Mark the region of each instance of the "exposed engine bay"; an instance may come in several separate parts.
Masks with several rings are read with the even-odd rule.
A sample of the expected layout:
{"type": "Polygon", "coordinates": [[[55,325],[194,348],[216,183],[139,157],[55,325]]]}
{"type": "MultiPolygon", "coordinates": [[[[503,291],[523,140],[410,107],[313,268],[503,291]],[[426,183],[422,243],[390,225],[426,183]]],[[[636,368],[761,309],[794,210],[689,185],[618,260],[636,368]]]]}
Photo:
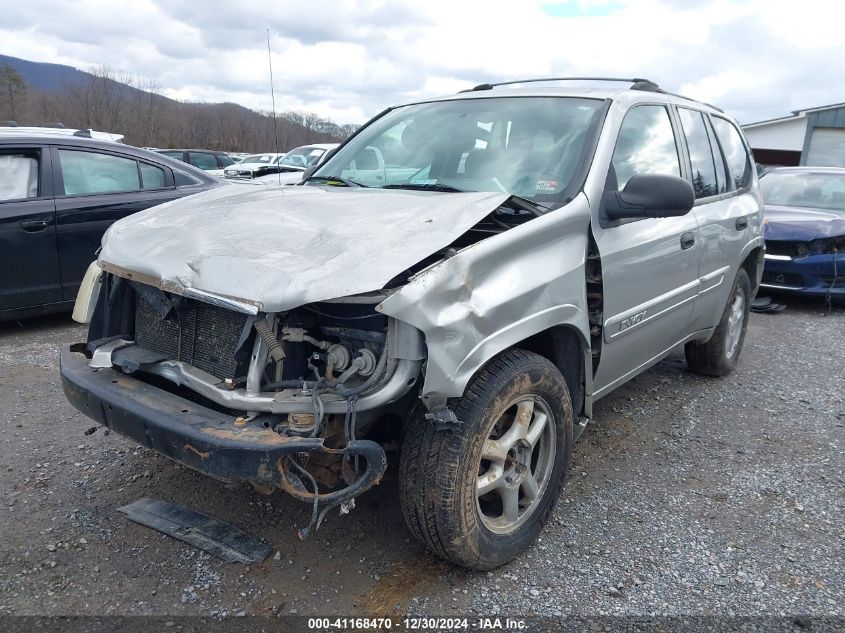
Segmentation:
{"type": "MultiPolygon", "coordinates": [[[[243,477],[267,492],[277,485],[300,500],[313,504],[312,520],[299,536],[307,535],[334,506],[346,513],[354,506],[354,497],[378,482],[387,467],[384,446],[398,440],[402,422],[419,402],[427,353],[421,330],[380,310],[382,304],[422,274],[460,254],[464,249],[543,215],[547,209],[516,197],[506,197],[433,250],[391,278],[384,276],[380,290],[341,296],[263,312],[260,306],[178,284],[101,260],[105,272],[86,347],[91,367],[114,368],[147,384],[232,417],[228,428],[215,433],[285,448],[274,453],[274,476],[267,477],[267,464],[258,465],[265,471],[243,477]]],[[[358,289],[360,280],[341,284],[358,289]]],[[[191,451],[199,456],[207,453],[191,445],[191,451]]],[[[302,286],[302,297],[309,296],[309,287],[302,286]]]]}
{"type": "Polygon", "coordinates": [[[233,429],[244,432],[256,429],[285,438],[315,440],[283,458],[279,486],[297,498],[315,505],[311,525],[300,533],[304,536],[334,506],[346,512],[354,505],[353,497],[378,482],[386,467],[386,455],[379,443],[361,438],[382,422],[382,435],[388,439],[398,434],[398,421],[411,407],[424,353],[421,333],[374,310],[385,295],[376,293],[307,305],[279,314],[247,314],[192,299],[113,275],[105,275],[98,307],[89,332],[88,348],[92,366],[114,367],[140,380],[231,415],[233,429]]]}

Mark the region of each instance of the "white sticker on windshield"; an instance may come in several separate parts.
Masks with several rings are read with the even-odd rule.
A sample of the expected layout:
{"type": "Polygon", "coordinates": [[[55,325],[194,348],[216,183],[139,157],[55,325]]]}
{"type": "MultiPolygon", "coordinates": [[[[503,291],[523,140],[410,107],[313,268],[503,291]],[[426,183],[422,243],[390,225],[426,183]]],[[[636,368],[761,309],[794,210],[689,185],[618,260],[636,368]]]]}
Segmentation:
{"type": "Polygon", "coordinates": [[[552,192],[556,191],[557,187],[557,181],[545,180],[537,181],[536,188],[537,191],[552,192]]]}

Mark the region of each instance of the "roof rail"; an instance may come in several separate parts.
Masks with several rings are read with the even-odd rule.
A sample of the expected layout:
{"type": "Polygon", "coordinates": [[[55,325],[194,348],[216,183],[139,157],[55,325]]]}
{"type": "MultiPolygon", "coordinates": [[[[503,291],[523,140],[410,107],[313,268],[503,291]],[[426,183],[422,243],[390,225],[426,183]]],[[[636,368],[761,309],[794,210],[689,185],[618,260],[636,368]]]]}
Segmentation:
{"type": "Polygon", "coordinates": [[[598,81],[621,82],[629,83],[633,84],[632,88],[643,90],[660,90],[656,83],[644,78],[623,78],[601,77],[551,77],[547,78],[534,78],[493,83],[479,84],[470,89],[461,90],[462,93],[467,92],[490,90],[496,87],[508,85],[528,83],[559,81],[598,81]]]}
{"type": "Polygon", "coordinates": [[[521,80],[515,80],[503,82],[479,84],[469,89],[461,90],[460,93],[489,90],[501,86],[526,83],[546,82],[555,81],[597,81],[620,82],[631,83],[630,89],[665,94],[689,101],[702,104],[721,112],[725,111],[711,104],[693,99],[676,93],[669,92],[660,88],[656,82],[643,78],[579,77],[551,77],[549,78],[533,78],[521,80]]]}

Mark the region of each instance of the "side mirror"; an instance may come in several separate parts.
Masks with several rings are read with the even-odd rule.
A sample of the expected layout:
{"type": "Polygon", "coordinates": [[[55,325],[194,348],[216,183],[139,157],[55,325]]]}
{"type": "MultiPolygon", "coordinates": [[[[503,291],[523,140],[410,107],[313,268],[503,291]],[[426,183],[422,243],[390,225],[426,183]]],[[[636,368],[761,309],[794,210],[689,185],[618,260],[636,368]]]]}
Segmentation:
{"type": "Polygon", "coordinates": [[[688,181],[677,176],[657,174],[637,174],[630,178],[622,191],[609,191],[604,194],[602,202],[605,216],[610,219],[676,217],[685,215],[691,210],[695,199],[693,187],[688,181]]]}

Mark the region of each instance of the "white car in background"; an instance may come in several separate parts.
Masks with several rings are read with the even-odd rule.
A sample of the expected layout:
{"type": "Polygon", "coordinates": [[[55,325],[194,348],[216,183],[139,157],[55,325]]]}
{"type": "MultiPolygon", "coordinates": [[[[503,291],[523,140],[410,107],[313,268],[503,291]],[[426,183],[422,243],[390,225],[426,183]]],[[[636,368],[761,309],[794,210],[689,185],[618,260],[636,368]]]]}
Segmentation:
{"type": "Polygon", "coordinates": [[[321,164],[333,149],[338,147],[339,143],[326,143],[322,144],[311,144],[298,147],[288,152],[278,163],[279,171],[256,179],[265,184],[273,184],[288,185],[295,184],[301,181],[304,173],[307,168],[321,164]]]}
{"type": "Polygon", "coordinates": [[[280,161],[287,155],[284,153],[263,153],[247,155],[235,164],[230,166],[224,170],[224,177],[230,179],[252,179],[259,176],[271,173],[277,173],[276,169],[280,161]]]}

